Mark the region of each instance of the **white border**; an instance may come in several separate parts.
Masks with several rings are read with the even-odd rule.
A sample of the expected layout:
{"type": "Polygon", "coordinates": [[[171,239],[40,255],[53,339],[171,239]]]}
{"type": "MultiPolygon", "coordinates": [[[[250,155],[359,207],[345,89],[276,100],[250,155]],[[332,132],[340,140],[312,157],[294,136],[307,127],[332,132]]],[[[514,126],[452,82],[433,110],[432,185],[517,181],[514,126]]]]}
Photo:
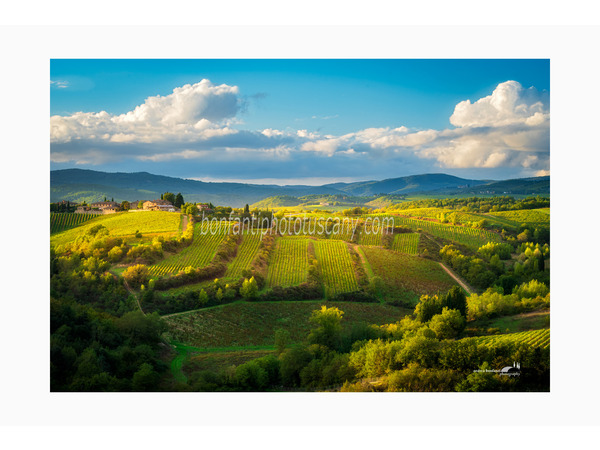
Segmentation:
{"type": "Polygon", "coordinates": [[[596,204],[588,198],[596,192],[598,163],[597,146],[598,65],[594,43],[600,42],[598,28],[496,28],[492,27],[450,28],[339,27],[333,28],[149,28],[3,28],[0,33],[4,56],[1,83],[6,96],[2,109],[4,193],[21,213],[3,215],[4,262],[10,262],[1,315],[4,323],[0,331],[3,367],[0,374],[1,424],[40,426],[129,426],[228,425],[265,426],[421,425],[470,426],[509,425],[513,426],[596,425],[598,416],[588,408],[598,401],[598,360],[590,345],[597,341],[598,296],[596,258],[593,245],[596,204]],[[48,241],[46,232],[49,174],[48,114],[49,110],[49,59],[65,57],[232,58],[241,57],[466,58],[551,58],[552,144],[552,381],[550,394],[179,394],[50,394],[48,359],[48,241]]]}

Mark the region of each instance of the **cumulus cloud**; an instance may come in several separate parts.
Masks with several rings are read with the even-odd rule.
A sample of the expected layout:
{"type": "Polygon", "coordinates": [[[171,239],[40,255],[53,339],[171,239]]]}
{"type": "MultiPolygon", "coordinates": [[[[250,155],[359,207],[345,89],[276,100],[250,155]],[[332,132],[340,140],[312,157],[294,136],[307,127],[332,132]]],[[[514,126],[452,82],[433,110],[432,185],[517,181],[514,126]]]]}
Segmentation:
{"type": "Polygon", "coordinates": [[[517,81],[508,81],[498,85],[492,94],[472,103],[468,99],[457,104],[450,120],[455,128],[440,130],[411,130],[404,126],[396,128],[370,128],[342,136],[302,143],[302,150],[316,152],[328,156],[354,148],[373,156],[390,157],[390,155],[411,154],[418,158],[435,160],[439,168],[481,168],[520,167],[530,169],[547,170],[549,162],[549,97],[547,92],[540,92],[533,87],[525,89],[517,81]]]}
{"type": "Polygon", "coordinates": [[[450,122],[457,127],[474,127],[489,126],[496,127],[529,122],[530,126],[539,124],[549,117],[548,92],[539,92],[533,86],[525,90],[519,82],[510,80],[498,85],[491,95],[482,98],[473,103],[468,100],[463,101],[456,105],[454,112],[450,118],[450,122]]]}
{"type": "Polygon", "coordinates": [[[436,167],[440,169],[482,169],[519,168],[521,174],[549,173],[549,94],[534,87],[526,88],[516,81],[501,82],[491,94],[475,101],[465,100],[458,103],[449,119],[451,127],[444,129],[411,129],[404,126],[368,128],[341,135],[320,134],[316,131],[266,128],[258,131],[238,130],[232,126],[240,124],[236,117],[243,105],[238,86],[214,85],[207,79],[198,83],[175,88],[170,95],[149,97],[143,103],[127,113],[115,115],[103,111],[95,113],[78,112],[70,116],[51,116],[52,162],[74,161],[81,164],[96,164],[128,158],[140,161],[157,162],[194,160],[235,161],[239,163],[277,159],[292,163],[302,160],[304,170],[319,165],[318,158],[338,157],[359,167],[371,160],[374,167],[384,159],[386,167],[436,167]]]}
{"type": "Polygon", "coordinates": [[[137,142],[148,143],[171,140],[188,141],[235,133],[228,125],[230,120],[234,118],[240,107],[239,90],[237,86],[215,85],[205,79],[197,83],[176,88],[169,95],[148,97],[143,103],[131,111],[118,115],[113,115],[106,112],[92,113],[79,112],[69,116],[52,116],[50,122],[51,143],[62,143],[78,139],[104,140],[114,142],[137,142]]]}

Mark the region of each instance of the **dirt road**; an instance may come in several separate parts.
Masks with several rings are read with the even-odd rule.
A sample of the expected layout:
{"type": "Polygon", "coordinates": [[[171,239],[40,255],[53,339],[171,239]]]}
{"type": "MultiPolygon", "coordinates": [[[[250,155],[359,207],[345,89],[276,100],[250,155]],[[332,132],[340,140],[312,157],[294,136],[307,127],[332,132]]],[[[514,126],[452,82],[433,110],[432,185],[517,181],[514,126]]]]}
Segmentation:
{"type": "Polygon", "coordinates": [[[474,290],[463,281],[451,270],[443,264],[444,263],[439,262],[440,266],[462,287],[468,294],[470,294],[474,293],[474,290]]]}

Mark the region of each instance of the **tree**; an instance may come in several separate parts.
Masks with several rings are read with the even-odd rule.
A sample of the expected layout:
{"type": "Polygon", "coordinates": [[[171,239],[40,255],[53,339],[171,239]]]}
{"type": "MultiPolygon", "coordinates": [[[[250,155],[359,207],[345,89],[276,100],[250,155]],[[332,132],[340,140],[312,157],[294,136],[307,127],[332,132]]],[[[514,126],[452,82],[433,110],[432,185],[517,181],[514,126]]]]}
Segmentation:
{"type": "Polygon", "coordinates": [[[431,320],[429,326],[435,333],[438,339],[451,339],[455,338],[464,330],[466,322],[464,316],[456,309],[451,309],[444,307],[441,314],[434,315],[431,320]]]}
{"type": "Polygon", "coordinates": [[[218,288],[220,289],[217,289],[215,296],[218,302],[221,303],[223,299],[224,296],[222,288],[218,288]]]}
{"type": "Polygon", "coordinates": [[[129,210],[130,208],[130,202],[126,201],[123,201],[121,204],[121,209],[125,211],[129,210]]]}
{"type": "Polygon", "coordinates": [[[443,302],[443,307],[447,307],[449,309],[454,309],[459,311],[462,316],[466,317],[467,311],[467,303],[466,296],[463,290],[458,286],[453,286],[447,293],[443,302]]]}
{"type": "Polygon", "coordinates": [[[249,215],[250,213],[249,206],[247,203],[244,208],[244,215],[249,215]]]}
{"type": "Polygon", "coordinates": [[[209,299],[208,295],[204,289],[201,289],[200,293],[199,291],[198,300],[199,304],[201,307],[207,304],[209,300],[209,299]]]}
{"type": "Polygon", "coordinates": [[[169,192],[165,192],[161,197],[161,199],[162,199],[171,203],[171,204],[175,204],[175,194],[169,192]]]}
{"type": "Polygon", "coordinates": [[[182,194],[180,193],[178,193],[175,198],[174,202],[173,203],[175,207],[179,208],[184,204],[184,200],[182,194]]]}
{"type": "Polygon", "coordinates": [[[422,295],[419,300],[419,302],[415,308],[414,312],[417,320],[423,323],[427,322],[435,315],[440,313],[443,308],[441,299],[436,295],[431,296],[427,295],[422,295]]]}
{"type": "Polygon", "coordinates": [[[341,342],[341,337],[342,327],[341,323],[344,313],[336,307],[327,308],[324,304],[320,310],[313,311],[310,321],[318,326],[310,332],[308,339],[310,343],[323,345],[333,350],[339,347],[341,342]]]}
{"type": "Polygon", "coordinates": [[[143,201],[139,201],[137,206],[139,210],[140,209],[143,209],[143,206],[144,202],[143,201]]]}
{"type": "Polygon", "coordinates": [[[256,298],[258,294],[258,285],[254,277],[249,278],[251,279],[245,279],[240,290],[240,295],[245,298],[249,300],[256,298]]]}
{"type": "Polygon", "coordinates": [[[123,272],[123,276],[128,283],[133,287],[136,288],[142,285],[142,284],[146,284],[149,278],[149,274],[147,266],[142,264],[139,264],[129,267],[123,272]]]}
{"type": "Polygon", "coordinates": [[[153,369],[152,365],[147,363],[143,363],[138,371],[133,375],[132,384],[132,391],[155,391],[160,378],[159,374],[153,369]]]}

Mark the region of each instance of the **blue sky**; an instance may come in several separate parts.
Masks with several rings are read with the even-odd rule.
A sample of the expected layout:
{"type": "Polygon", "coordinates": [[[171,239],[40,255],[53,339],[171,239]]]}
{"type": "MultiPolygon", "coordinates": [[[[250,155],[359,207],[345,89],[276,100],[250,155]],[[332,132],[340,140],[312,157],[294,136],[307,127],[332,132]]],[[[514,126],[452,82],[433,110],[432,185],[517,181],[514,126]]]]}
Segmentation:
{"type": "Polygon", "coordinates": [[[205,180],[243,180],[283,184],[297,183],[318,184],[329,182],[388,178],[419,173],[446,173],[473,178],[497,179],[549,174],[549,60],[51,60],[51,169],[77,167],[111,171],[138,171],[205,180]]]}

